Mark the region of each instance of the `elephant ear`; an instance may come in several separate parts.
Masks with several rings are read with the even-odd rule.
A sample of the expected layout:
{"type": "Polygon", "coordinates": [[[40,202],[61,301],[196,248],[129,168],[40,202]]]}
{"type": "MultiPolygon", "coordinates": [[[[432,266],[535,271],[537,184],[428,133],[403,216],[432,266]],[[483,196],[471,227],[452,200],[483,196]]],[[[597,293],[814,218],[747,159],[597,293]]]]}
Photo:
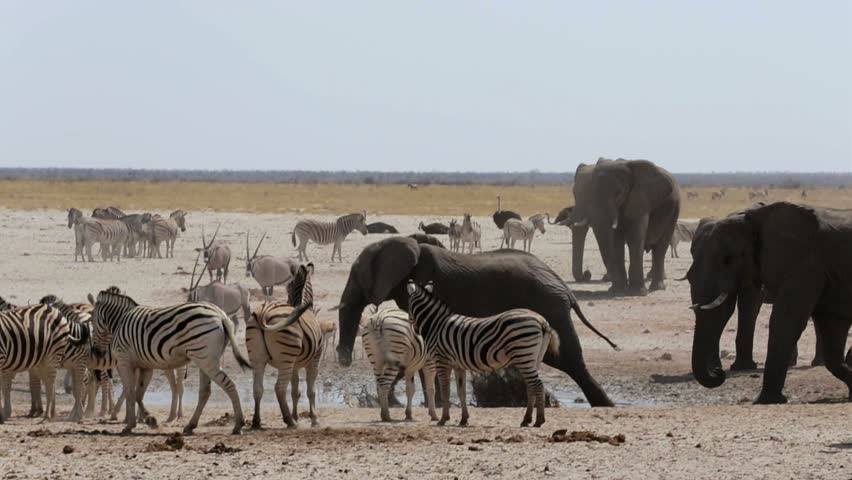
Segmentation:
{"type": "Polygon", "coordinates": [[[754,227],[756,240],[760,247],[760,258],[764,276],[768,279],[774,279],[781,280],[784,274],[790,270],[791,263],[806,261],[815,252],[814,241],[820,225],[820,221],[812,208],[787,202],[778,202],[750,209],[745,212],[746,222],[754,227]],[[776,272],[770,271],[774,268],[781,269],[776,272]]]}
{"type": "Polygon", "coordinates": [[[396,237],[385,240],[374,245],[371,253],[361,260],[365,263],[359,269],[359,282],[368,301],[374,305],[378,305],[388,299],[390,292],[402,282],[409,278],[418,261],[420,253],[420,248],[416,240],[405,237],[396,237]]]}
{"type": "Polygon", "coordinates": [[[626,162],[631,172],[632,185],[624,209],[624,214],[627,218],[635,219],[655,209],[671,196],[673,189],[673,179],[649,160],[636,160],[626,162]]]}

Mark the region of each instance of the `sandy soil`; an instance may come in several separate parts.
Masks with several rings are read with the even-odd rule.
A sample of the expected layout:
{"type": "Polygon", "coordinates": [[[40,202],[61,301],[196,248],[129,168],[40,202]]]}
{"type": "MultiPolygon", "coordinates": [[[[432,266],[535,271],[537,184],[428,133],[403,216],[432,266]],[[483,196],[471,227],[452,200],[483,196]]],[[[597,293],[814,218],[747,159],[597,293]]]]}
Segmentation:
{"type": "MultiPolygon", "coordinates": [[[[197,432],[181,451],[162,451],[169,433],[180,431],[183,421],[151,430],[139,426],[138,437],[116,437],[121,425],[90,419],[79,425],[59,421],[43,424],[22,417],[29,405],[25,375],[19,375],[14,386],[14,417],[0,428],[0,436],[10,439],[0,451],[0,473],[7,478],[91,476],[103,478],[258,476],[262,477],[363,476],[418,478],[553,476],[560,478],[744,478],[852,478],[852,413],[844,385],[822,368],[807,368],[814,350],[813,329],[808,327],[799,345],[800,365],[788,374],[786,392],[791,404],[763,408],[750,405],[760,386],[760,371],[735,374],[720,389],[706,390],[692,379],[689,366],[693,319],[688,307],[688,284],[669,280],[668,290],[640,298],[605,298],[605,284],[572,285],[588,318],[623,348],[617,353],[577,322],[588,365],[620,408],[590,410],[577,387],[564,373],[545,367],[545,384],[556,393],[565,408],[548,409],[548,421],[541,430],[519,429],[521,409],[472,409],[471,428],[437,428],[425,422],[426,412],[418,409],[416,423],[379,424],[376,410],[356,408],[374,387],[369,367],[362,358],[349,368],[341,368],[330,357],[324,362],[319,381],[321,428],[284,431],[271,388],[276,372],[267,371],[264,417],[269,430],[231,437],[227,425],[203,425],[230,411],[225,396],[216,388],[197,432]],[[549,436],[557,429],[588,430],[603,435],[625,434],[625,443],[549,443],[549,436]],[[204,454],[218,443],[240,452],[204,454]],[[63,456],[66,444],[75,451],[63,456]]],[[[0,295],[15,303],[35,302],[46,293],[56,293],[71,303],[110,285],[118,285],[143,304],[162,305],[181,302],[200,240],[200,224],[223,224],[220,236],[229,242],[237,258],[232,261],[230,281],[240,281],[260,294],[253,280],[244,276],[245,231],[251,229],[253,239],[268,231],[262,253],[294,255],[289,235],[299,215],[190,212],[187,231],[178,241],[174,260],[126,260],[119,263],[74,263],[72,232],[65,226],[65,211],[1,211],[5,219],[0,229],[6,247],[0,295]]],[[[337,303],[352,262],[362,247],[385,236],[354,234],[343,245],[343,263],[329,263],[330,247],[307,247],[316,268],[314,289],[320,306],[326,309],[337,303]]],[[[555,227],[536,239],[532,250],[566,279],[570,279],[570,237],[568,229],[555,227]]],[[[252,413],[251,372],[241,372],[229,355],[226,368],[239,384],[246,416],[252,413]]],[[[169,391],[158,373],[147,398],[160,419],[165,419],[169,391]]],[[[371,217],[369,221],[386,221],[405,233],[414,232],[419,222],[438,219],[400,216],[371,217]]],[[[669,279],[683,276],[689,264],[688,244],[680,244],[681,258],[666,263],[669,279]]],[[[769,308],[764,308],[758,323],[755,358],[764,359],[769,308]]],[[[489,218],[481,218],[485,250],[499,246],[499,232],[489,218]]],[[[595,279],[603,273],[598,252],[590,250],[585,257],[595,279]]],[[[184,414],[188,417],[195,405],[195,375],[190,375],[184,414]]],[[[734,321],[727,328],[722,347],[731,353],[724,363],[733,361],[734,321]]],[[[61,413],[69,411],[72,399],[63,393],[58,400],[61,413]]],[[[324,310],[320,317],[337,318],[324,310]]]]}

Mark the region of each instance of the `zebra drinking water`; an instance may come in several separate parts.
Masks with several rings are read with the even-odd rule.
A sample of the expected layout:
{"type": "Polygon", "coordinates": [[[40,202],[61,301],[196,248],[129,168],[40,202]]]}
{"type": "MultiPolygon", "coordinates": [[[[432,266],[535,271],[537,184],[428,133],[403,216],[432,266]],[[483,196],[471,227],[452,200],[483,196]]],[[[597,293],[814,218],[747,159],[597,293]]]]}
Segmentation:
{"type": "Polygon", "coordinates": [[[362,332],[362,343],[368,358],[373,366],[377,387],[377,393],[381,410],[380,417],[382,421],[391,421],[388,405],[392,385],[401,370],[405,375],[407,402],[405,412],[406,420],[412,420],[412,401],[415,385],[414,379],[417,372],[423,368],[427,403],[431,420],[438,420],[435,410],[435,364],[428,352],[423,338],[416,333],[407,312],[397,309],[384,309],[372,314],[362,332]]]}
{"type": "Polygon", "coordinates": [[[288,428],[295,428],[299,417],[297,410],[299,396],[299,370],[305,368],[310,417],[313,427],[318,425],[315,409],[316,398],[315,383],[323,350],[324,335],[314,313],[311,276],[313,272],[313,264],[300,266],[292,281],[288,285],[288,302],[266,302],[253,313],[246,327],[246,343],[253,371],[253,390],[255,405],[252,428],[261,428],[260,410],[263,393],[263,380],[265,367],[268,363],[278,370],[278,378],[275,385],[275,390],[284,422],[288,428]],[[286,401],[288,381],[292,386],[292,397],[293,409],[291,413],[286,401]]]}
{"type": "Polygon", "coordinates": [[[361,213],[353,213],[339,217],[333,222],[326,222],[309,219],[298,221],[291,236],[293,247],[297,246],[296,237],[299,241],[298,248],[299,260],[310,261],[305,251],[309,240],[320,245],[334,244],[331,257],[333,263],[335,251],[338,255],[338,260],[342,263],[341,244],[350,232],[357,230],[364,235],[368,233],[366,225],[366,210],[361,213]]]}
{"type": "Polygon", "coordinates": [[[210,396],[211,379],[224,390],[232,402],[235,420],[234,434],[240,433],[244,420],[236,385],[221,368],[221,358],[229,342],[239,366],[248,367],[249,363],[238,347],[233,323],[221,309],[209,303],[186,303],[160,308],[140,306],[131,298],[111,289],[99,293],[95,304],[93,346],[93,353],[97,358],[109,354],[113,356],[126,396],[126,425],[122,433],[130,433],[137,424],[136,406],[138,402],[144,416],[143,397],[152,377],[153,369],[173,369],[185,366],[190,362],[197,366],[200,374],[198,403],[189,424],[184,428],[184,433],[191,434],[198,424],[202,412],[210,396]]]}
{"type": "Polygon", "coordinates": [[[450,399],[449,394],[451,369],[455,371],[457,391],[462,410],[460,425],[466,425],[469,417],[466,400],[465,379],[467,370],[479,373],[487,373],[511,365],[517,367],[526,382],[528,403],[521,427],[529,426],[532,419],[532,409],[536,407],[536,420],[533,426],[538,427],[545,422],[544,407],[545,398],[543,384],[540,379],[538,369],[546,353],[558,355],[559,337],[542,316],[528,309],[513,309],[493,316],[481,318],[468,317],[452,313],[449,308],[433,294],[431,283],[423,289],[410,280],[407,286],[409,297],[409,308],[416,330],[425,340],[427,349],[435,361],[442,396],[443,414],[437,425],[444,425],[449,418],[450,399]]]}

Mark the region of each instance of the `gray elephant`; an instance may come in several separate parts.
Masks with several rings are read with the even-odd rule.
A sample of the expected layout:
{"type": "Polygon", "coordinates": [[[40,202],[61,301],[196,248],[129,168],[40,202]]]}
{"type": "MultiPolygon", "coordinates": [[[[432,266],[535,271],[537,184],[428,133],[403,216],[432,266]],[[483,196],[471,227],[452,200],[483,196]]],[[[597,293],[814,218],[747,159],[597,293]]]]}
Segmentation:
{"type": "Polygon", "coordinates": [[[589,226],[593,230],[612,285],[610,291],[635,295],[646,295],[643,261],[644,252],[650,251],[652,255],[652,266],[650,274],[652,291],[665,289],[665,253],[670,243],[680,210],[680,192],[677,182],[669,172],[647,160],[601,159],[593,166],[580,164],[575,172],[574,195],[575,199],[572,247],[572,272],[576,281],[583,281],[582,267],[585,239],[589,226]],[[625,244],[629,251],[629,275],[625,268],[625,244]]]}
{"type": "Polygon", "coordinates": [[[808,319],[812,317],[827,370],[846,384],[852,400],[852,369],[844,362],[843,353],[852,318],[852,210],[818,208],[785,202],[777,202],[748,209],[739,215],[733,215],[717,221],[692,248],[693,262],[687,274],[696,320],[692,356],[692,369],[696,379],[705,387],[714,388],[726,381],[719,357],[719,339],[742,290],[758,293],[757,287],[762,284],[773,303],[773,310],[770,318],[768,350],[761,392],[754,403],[786,403],[783,390],[790,357],[808,319]]]}
{"type": "Polygon", "coordinates": [[[457,253],[407,237],[392,237],[367,246],[354,262],[339,305],[340,340],[337,349],[339,362],[343,365],[350,365],[356,333],[363,309],[369,304],[377,305],[387,300],[394,300],[400,308],[407,311],[408,307],[407,280],[412,279],[422,285],[433,280],[436,293],[455,313],[480,317],[492,315],[514,308],[529,308],[544,316],[560,337],[560,350],[558,356],[546,354],[544,362],[569,374],[580,387],[592,406],[613,406],[612,402],[588,371],[583,358],[581,346],[570,315],[571,310],[575,311],[585,325],[612,345],[610,341],[594,328],[583,315],[572,292],[557,274],[533,255],[511,250],[499,250],[472,256],[457,253]]]}

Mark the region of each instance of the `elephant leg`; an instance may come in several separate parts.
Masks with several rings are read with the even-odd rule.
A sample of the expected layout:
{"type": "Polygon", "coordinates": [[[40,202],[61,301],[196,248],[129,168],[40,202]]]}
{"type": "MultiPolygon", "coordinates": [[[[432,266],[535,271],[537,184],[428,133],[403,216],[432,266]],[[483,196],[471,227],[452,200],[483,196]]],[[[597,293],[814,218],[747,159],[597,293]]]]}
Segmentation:
{"type": "MultiPolygon", "coordinates": [[[[572,274],[576,282],[581,282],[585,281],[583,273],[583,269],[584,247],[587,234],[589,230],[589,226],[577,226],[572,228],[572,274]]],[[[604,265],[606,265],[606,260],[604,260],[604,265]]],[[[603,249],[601,253],[603,257],[603,249]]]]}
{"type": "Polygon", "coordinates": [[[753,359],[753,344],[756,319],[760,311],[762,303],[760,297],[760,289],[753,288],[739,292],[737,300],[738,322],[736,337],[736,356],[735,360],[731,366],[731,371],[752,370],[757,368],[757,364],[753,359]]]}
{"type": "Polygon", "coordinates": [[[821,289],[813,288],[806,292],[801,292],[799,286],[794,287],[784,288],[778,292],[777,299],[784,299],[775,303],[770,320],[770,326],[767,359],[765,365],[762,389],[755,403],[764,404],[787,403],[783,392],[790,356],[804,329],[813,309],[817,297],[821,289]],[[787,290],[800,290],[795,293],[787,290]]]}
{"type": "Polygon", "coordinates": [[[822,345],[822,355],[825,361],[825,365],[831,374],[845,383],[848,389],[848,398],[852,401],[852,369],[845,361],[843,356],[846,340],[852,321],[852,317],[844,316],[832,313],[814,313],[814,323],[817,328],[817,334],[821,341],[817,343],[822,345]]]}
{"type": "MultiPolygon", "coordinates": [[[[821,326],[818,326],[818,322],[814,319],[814,328],[816,332],[816,337],[815,354],[810,366],[826,366],[825,356],[824,352],[825,346],[824,336],[819,333],[818,329],[821,326]]],[[[842,346],[841,348],[841,357],[842,355],[842,346]]]]}
{"type": "Polygon", "coordinates": [[[627,244],[629,253],[628,290],[628,295],[635,295],[640,296],[648,294],[645,285],[643,260],[644,254],[644,241],[647,228],[647,217],[642,217],[627,228],[625,235],[625,240],[627,244]]]}
{"type": "Polygon", "coordinates": [[[665,279],[665,261],[666,257],[665,255],[668,245],[662,242],[660,242],[651,249],[652,262],[650,291],[666,290],[665,279]]]}
{"type": "Polygon", "coordinates": [[[615,405],[603,389],[592,376],[588,370],[583,358],[581,345],[569,319],[557,325],[567,325],[567,330],[565,326],[558,330],[560,341],[559,356],[555,358],[548,352],[543,359],[545,363],[566,373],[579,385],[589,403],[593,407],[611,407],[615,405]]]}
{"type": "Polygon", "coordinates": [[[609,255],[610,257],[607,269],[612,284],[609,290],[611,293],[622,294],[627,292],[628,288],[627,272],[625,266],[625,240],[624,233],[619,230],[612,230],[612,243],[609,255]]]}

